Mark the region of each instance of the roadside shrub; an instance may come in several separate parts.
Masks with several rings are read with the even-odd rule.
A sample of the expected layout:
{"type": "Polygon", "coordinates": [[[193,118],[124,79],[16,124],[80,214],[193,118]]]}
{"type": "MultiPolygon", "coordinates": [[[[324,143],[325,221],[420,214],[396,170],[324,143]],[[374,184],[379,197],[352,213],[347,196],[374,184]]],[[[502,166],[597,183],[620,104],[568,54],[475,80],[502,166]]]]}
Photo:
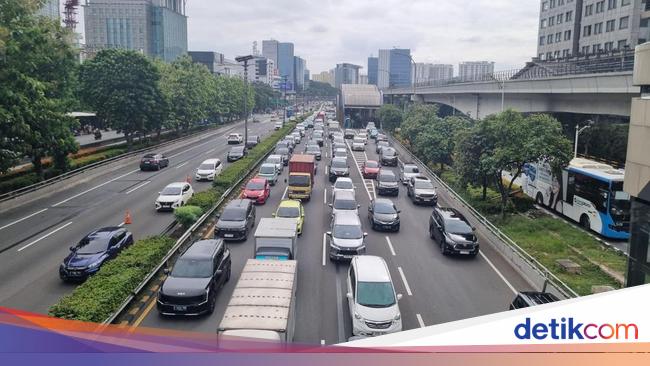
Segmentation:
{"type": "Polygon", "coordinates": [[[185,228],[189,228],[193,224],[203,215],[204,211],[201,207],[195,206],[187,205],[174,210],[174,215],[177,221],[185,228]]]}
{"type": "Polygon", "coordinates": [[[217,188],[213,188],[201,192],[195,193],[193,197],[188,201],[187,206],[197,206],[201,208],[205,212],[211,209],[217,202],[221,196],[220,190],[215,189],[217,188]]]}
{"type": "Polygon", "coordinates": [[[117,310],[122,303],[163,258],[175,243],[173,238],[162,236],[156,236],[136,241],[131,247],[124,250],[118,257],[102,266],[99,272],[77,287],[71,294],[63,296],[58,302],[50,307],[49,314],[58,318],[94,322],[102,322],[117,310]]]}

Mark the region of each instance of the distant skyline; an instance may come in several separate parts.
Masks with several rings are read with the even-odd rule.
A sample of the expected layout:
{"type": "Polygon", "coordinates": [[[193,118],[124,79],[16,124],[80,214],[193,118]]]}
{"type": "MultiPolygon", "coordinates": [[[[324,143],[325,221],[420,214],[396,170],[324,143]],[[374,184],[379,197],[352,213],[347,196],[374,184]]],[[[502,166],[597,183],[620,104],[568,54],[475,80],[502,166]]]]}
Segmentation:
{"type": "MultiPolygon", "coordinates": [[[[367,56],[376,55],[379,48],[410,48],[416,61],[453,64],[456,70],[460,61],[495,61],[497,70],[521,67],[536,55],[539,11],[539,0],[473,0],[470,4],[453,0],[384,0],[380,2],[368,0],[277,0],[258,2],[216,2],[212,0],[188,0],[187,5],[189,50],[221,52],[229,58],[252,52],[253,41],[257,41],[261,52],[261,40],[274,39],[295,43],[295,54],[307,60],[307,66],[313,74],[334,68],[337,63],[347,62],[364,66],[362,73],[367,74],[367,56]]],[[[77,28],[83,32],[83,21],[77,28]]]]}

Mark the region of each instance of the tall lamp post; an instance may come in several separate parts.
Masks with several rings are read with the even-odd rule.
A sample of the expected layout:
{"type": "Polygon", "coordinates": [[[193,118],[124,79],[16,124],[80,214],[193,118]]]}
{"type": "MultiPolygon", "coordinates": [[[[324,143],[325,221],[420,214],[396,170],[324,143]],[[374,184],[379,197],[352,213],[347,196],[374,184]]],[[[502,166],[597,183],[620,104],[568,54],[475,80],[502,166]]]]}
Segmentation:
{"type": "Polygon", "coordinates": [[[248,74],[247,70],[248,62],[256,57],[252,55],[248,55],[244,56],[239,56],[234,59],[239,63],[244,62],[244,103],[245,123],[244,144],[248,143],[248,126],[247,128],[248,122],[248,82],[247,78],[248,74]]]}
{"type": "Polygon", "coordinates": [[[594,122],[593,120],[587,120],[586,123],[588,124],[580,128],[578,124],[577,123],[575,128],[576,132],[575,137],[574,152],[574,158],[576,158],[578,153],[578,145],[579,135],[585,130],[593,126],[594,122]]]}

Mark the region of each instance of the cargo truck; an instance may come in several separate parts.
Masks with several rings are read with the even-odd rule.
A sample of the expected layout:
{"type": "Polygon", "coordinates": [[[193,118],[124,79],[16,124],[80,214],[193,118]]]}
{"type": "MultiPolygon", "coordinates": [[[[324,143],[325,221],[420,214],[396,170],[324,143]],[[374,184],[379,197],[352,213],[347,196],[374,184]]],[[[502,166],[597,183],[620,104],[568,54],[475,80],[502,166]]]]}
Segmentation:
{"type": "Polygon", "coordinates": [[[285,261],[249,259],[245,265],[217,330],[218,340],[220,348],[237,348],[239,340],[228,337],[240,337],[265,341],[271,341],[271,345],[275,344],[284,345],[293,341],[295,322],[295,311],[297,280],[297,262],[292,260],[285,261]],[[227,344],[233,342],[231,347],[227,344]]]}
{"type": "Polygon", "coordinates": [[[254,258],[262,260],[289,260],[297,258],[297,247],[296,243],[297,237],[297,225],[298,223],[296,218],[262,218],[258,224],[255,233],[254,258]]]}
{"type": "Polygon", "coordinates": [[[289,162],[288,189],[288,196],[290,199],[309,200],[311,196],[314,178],[316,171],[315,157],[312,155],[297,154],[292,156],[289,162]]]}

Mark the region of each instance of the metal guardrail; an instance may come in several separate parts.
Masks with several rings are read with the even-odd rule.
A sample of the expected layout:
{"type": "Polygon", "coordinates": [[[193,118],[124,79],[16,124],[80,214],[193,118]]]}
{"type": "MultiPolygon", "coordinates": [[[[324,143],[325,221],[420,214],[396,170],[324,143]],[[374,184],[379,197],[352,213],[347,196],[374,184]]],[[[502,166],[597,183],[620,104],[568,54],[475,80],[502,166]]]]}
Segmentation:
{"type": "MultiPolygon", "coordinates": [[[[235,188],[239,187],[249,175],[247,174],[239,178],[236,183],[225,192],[222,195],[215,205],[207,212],[202,216],[188,229],[184,233],[176,242],[161,261],[143,280],[132,292],[132,293],[112,315],[100,324],[107,325],[113,322],[131,305],[132,301],[138,297],[140,293],[161,270],[168,265],[169,260],[174,256],[179,249],[183,247],[206,222],[221,206],[226,200],[235,188]]],[[[273,146],[269,151],[256,161],[251,172],[263,162],[273,151],[273,146]]]]}
{"type": "Polygon", "coordinates": [[[412,161],[418,163],[430,175],[449,192],[452,197],[463,205],[471,214],[489,233],[495,240],[490,241],[496,250],[529,282],[539,290],[550,292],[561,298],[567,299],[580,296],[574,290],[556,276],[546,267],[522,248],[468,203],[456,192],[400,142],[391,135],[389,135],[392,142],[403,150],[406,151],[412,161]]]}
{"type": "MultiPolygon", "coordinates": [[[[195,133],[170,140],[159,144],[128,152],[81,167],[31,185],[9,192],[0,195],[0,202],[7,201],[35,191],[81,174],[89,170],[126,158],[141,154],[142,153],[151,149],[164,147],[181,141],[196,137],[196,136],[206,130],[202,130],[195,133]]],[[[215,128],[217,130],[224,127],[229,127],[229,125],[224,125],[215,128]]]]}

